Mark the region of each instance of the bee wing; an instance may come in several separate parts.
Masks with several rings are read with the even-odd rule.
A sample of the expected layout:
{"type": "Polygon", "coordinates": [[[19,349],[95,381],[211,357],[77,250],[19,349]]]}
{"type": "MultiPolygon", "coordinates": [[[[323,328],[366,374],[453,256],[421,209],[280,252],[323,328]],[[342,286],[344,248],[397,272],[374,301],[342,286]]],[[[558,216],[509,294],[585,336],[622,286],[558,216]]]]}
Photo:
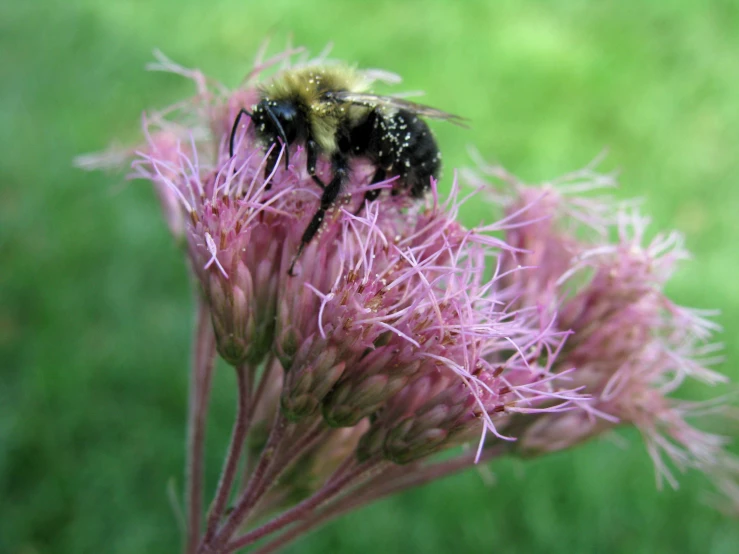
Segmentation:
{"type": "Polygon", "coordinates": [[[465,123],[468,119],[439,110],[432,107],[406,100],[398,97],[388,96],[382,96],[369,93],[360,93],[348,91],[338,91],[326,93],[326,97],[332,100],[375,107],[376,106],[384,106],[392,108],[407,110],[422,116],[436,119],[445,120],[462,127],[468,127],[465,123]]]}

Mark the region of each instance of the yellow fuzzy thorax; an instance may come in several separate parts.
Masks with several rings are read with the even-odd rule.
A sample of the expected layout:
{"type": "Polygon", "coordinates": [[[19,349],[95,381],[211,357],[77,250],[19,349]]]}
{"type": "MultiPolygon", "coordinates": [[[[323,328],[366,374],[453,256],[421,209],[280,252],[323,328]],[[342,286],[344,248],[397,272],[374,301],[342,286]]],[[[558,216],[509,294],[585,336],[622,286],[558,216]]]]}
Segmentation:
{"type": "Polygon", "coordinates": [[[260,87],[261,97],[277,101],[286,100],[295,103],[303,109],[310,125],[313,138],[323,152],[330,155],[337,150],[336,139],[336,130],[342,120],[357,121],[366,115],[369,109],[365,106],[353,105],[328,101],[324,97],[325,92],[340,91],[365,92],[369,86],[369,80],[357,70],[345,65],[328,65],[326,66],[310,66],[286,70],[278,74],[269,82],[260,87]]]}

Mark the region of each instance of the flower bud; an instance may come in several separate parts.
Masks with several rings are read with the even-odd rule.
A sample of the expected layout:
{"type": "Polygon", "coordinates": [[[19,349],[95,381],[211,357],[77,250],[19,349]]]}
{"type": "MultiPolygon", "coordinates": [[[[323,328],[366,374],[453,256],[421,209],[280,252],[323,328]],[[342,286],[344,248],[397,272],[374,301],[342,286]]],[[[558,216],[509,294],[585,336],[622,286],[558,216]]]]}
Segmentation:
{"type": "Polygon", "coordinates": [[[334,347],[326,347],[325,341],[319,339],[310,341],[306,341],[306,345],[299,352],[292,368],[286,373],[281,400],[281,406],[283,411],[288,418],[295,421],[313,414],[318,408],[321,402],[341,376],[346,366],[346,362],[338,360],[338,349],[334,347]],[[310,347],[320,348],[320,353],[314,356],[315,350],[310,347]]]}
{"type": "Polygon", "coordinates": [[[258,364],[271,347],[273,337],[276,288],[270,282],[276,265],[272,258],[254,259],[253,254],[249,255],[255,241],[265,240],[263,247],[266,254],[278,255],[278,249],[269,242],[262,229],[229,228],[240,209],[239,201],[217,201],[205,206],[200,219],[188,230],[189,245],[194,268],[210,307],[219,353],[228,363],[237,366],[245,363],[258,364]]]}
{"type": "Polygon", "coordinates": [[[421,365],[421,360],[413,358],[413,351],[410,345],[399,345],[397,340],[390,344],[383,346],[368,354],[357,363],[352,370],[344,375],[325,400],[323,406],[323,415],[328,424],[337,427],[354,426],[362,419],[377,411],[412,379],[415,377],[421,365]],[[406,346],[402,351],[399,346],[406,346]]]}
{"type": "Polygon", "coordinates": [[[357,450],[359,459],[364,460],[377,455],[384,455],[384,450],[389,431],[395,423],[401,421],[417,408],[425,403],[429,398],[434,396],[449,383],[449,376],[439,371],[424,371],[421,377],[411,382],[393,397],[392,401],[388,403],[375,421],[371,423],[370,428],[360,440],[357,450]]]}

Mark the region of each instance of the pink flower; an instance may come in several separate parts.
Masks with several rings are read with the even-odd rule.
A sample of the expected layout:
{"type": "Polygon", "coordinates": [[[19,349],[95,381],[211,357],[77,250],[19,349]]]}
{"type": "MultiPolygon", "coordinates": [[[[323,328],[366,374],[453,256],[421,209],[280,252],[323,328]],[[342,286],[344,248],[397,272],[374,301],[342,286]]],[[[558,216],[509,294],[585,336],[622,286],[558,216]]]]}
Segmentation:
{"type": "MultiPolygon", "coordinates": [[[[689,377],[714,385],[726,379],[709,368],[717,348],[710,341],[716,326],[698,312],[674,305],[662,291],[675,263],[687,257],[677,234],[645,239],[646,220],[632,207],[580,194],[588,189],[613,185],[612,177],[598,175],[591,167],[539,188],[526,186],[500,168],[482,165],[483,171],[505,183],[504,195],[492,198],[506,210],[502,221],[468,229],[456,219],[462,203],[455,175],[448,200],[440,202],[435,182],[424,201],[385,192],[376,201],[361,205],[375,169],[357,160],[337,201],[327,210],[316,236],[300,251],[303,233],[318,207],[321,192],[306,171],[306,153],[301,144],[266,148],[256,140],[248,118],[236,132],[234,156],[230,155],[231,130],[238,111],[255,103],[259,95],[252,82],[264,68],[281,60],[289,69],[291,51],[266,62],[258,61],[245,86],[233,92],[160,56],[157,67],[193,78],[199,93],[194,99],[143,119],[146,144],[136,150],[133,175],[153,182],[174,237],[185,240],[187,254],[203,296],[194,359],[189,485],[189,552],[228,553],[289,528],[265,547],[269,551],[305,531],[352,508],[507,452],[532,455],[568,448],[620,425],[633,424],[642,431],[660,474],[675,484],[663,453],[680,469],[695,467],[712,474],[725,490],[735,490],[737,463],[723,451],[725,439],[688,425],[686,417],[714,406],[677,401],[670,395],[689,377]],[[203,534],[200,527],[200,466],[214,343],[219,355],[237,370],[238,410],[222,475],[203,534]],[[254,462],[229,514],[226,510],[244,444],[254,462]],[[285,510],[272,520],[235,538],[245,523],[278,509],[285,510]],[[461,445],[465,449],[447,461],[433,461],[433,453],[461,445]],[[265,176],[268,159],[277,156],[277,165],[265,176]]],[[[327,160],[319,160],[318,175],[331,174],[327,160]]],[[[489,185],[475,176],[473,182],[494,197],[489,185]]],[[[393,188],[392,179],[371,187],[393,188]]]]}
{"type": "MultiPolygon", "coordinates": [[[[296,421],[320,412],[331,426],[354,426],[367,417],[384,411],[382,425],[388,425],[387,414],[395,413],[393,399],[412,394],[420,412],[413,415],[408,400],[401,402],[405,433],[429,435],[425,426],[408,426],[411,415],[433,421],[434,448],[422,447],[423,455],[444,445],[448,436],[486,429],[498,435],[495,421],[518,409],[536,410],[543,398],[554,399],[561,408],[578,395],[554,394],[549,369],[510,351],[526,352],[556,349],[564,335],[555,333],[525,309],[516,311],[503,304],[497,288],[498,274],[485,278],[486,265],[509,248],[490,234],[502,226],[465,229],[451,217],[459,207],[454,193],[447,204],[419,204],[402,197],[383,196],[356,216],[357,202],[370,176],[369,168],[357,167],[341,201],[329,212],[317,237],[306,247],[298,263],[298,276],[287,273],[318,198],[317,188],[305,171],[304,151],[293,152],[289,169],[280,163],[266,180],[262,176],[266,153],[245,134],[236,159],[229,158],[222,138],[215,166],[204,166],[194,141],[184,143],[175,156],[161,157],[155,141],[135,164],[137,173],[174,192],[186,214],[188,254],[210,306],[219,352],[231,365],[257,365],[271,351],[277,356],[285,372],[280,406],[288,418],[296,421]]],[[[397,439],[391,453],[386,447],[381,453],[397,461],[415,458],[418,454],[398,452],[397,439]]],[[[403,439],[412,451],[412,437],[403,439]]],[[[213,127],[228,127],[215,121],[213,127]]]]}
{"type": "Polygon", "coordinates": [[[718,326],[703,316],[711,314],[676,306],[662,291],[677,262],[689,257],[677,232],[645,239],[648,222],[633,205],[619,205],[602,196],[587,200],[567,194],[574,184],[592,183],[593,189],[610,182],[607,176],[599,178],[590,167],[544,189],[513,183],[506,209],[509,214],[518,214],[505,239],[526,252],[505,252],[503,267],[526,266],[531,270],[511,273],[508,284],[522,304],[537,304],[556,314],[556,329],[572,332],[555,364],[555,373],[570,370],[568,385],[593,396],[591,402],[579,402],[577,408],[563,413],[533,417],[518,446],[526,453],[546,452],[564,449],[619,425],[634,424],[643,434],[660,476],[676,486],[675,478],[663,458],[663,453],[681,470],[692,467],[711,472],[730,460],[723,451],[727,438],[700,431],[685,421],[694,413],[705,411],[706,404],[679,401],[671,396],[688,377],[713,385],[728,382],[725,376],[707,367],[719,359],[715,355],[720,346],[710,341],[718,326]],[[516,227],[524,218],[535,222],[516,227]]]}

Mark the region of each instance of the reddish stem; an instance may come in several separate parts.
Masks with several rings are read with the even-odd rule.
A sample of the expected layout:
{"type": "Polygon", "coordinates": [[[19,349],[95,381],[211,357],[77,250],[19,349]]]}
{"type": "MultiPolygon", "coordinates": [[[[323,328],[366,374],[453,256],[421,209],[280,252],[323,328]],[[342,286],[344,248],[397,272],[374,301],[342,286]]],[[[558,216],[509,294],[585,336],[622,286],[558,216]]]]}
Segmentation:
{"type": "Polygon", "coordinates": [[[186,496],[188,503],[186,553],[191,554],[195,552],[199,541],[203,491],[204,449],[206,430],[207,410],[215,358],[215,339],[210,320],[210,314],[205,300],[199,296],[197,303],[197,319],[194,340],[193,358],[190,382],[190,394],[187,425],[188,435],[186,470],[186,496]]]}
{"type": "Polygon", "coordinates": [[[262,501],[265,493],[271,489],[274,484],[278,483],[283,474],[289,471],[298,460],[325,437],[325,429],[319,420],[316,424],[306,429],[294,428],[294,434],[302,437],[294,442],[288,438],[290,445],[290,452],[284,456],[276,456],[274,462],[264,475],[255,495],[251,499],[252,505],[241,524],[246,524],[250,519],[260,516],[260,510],[264,508],[262,501]]]}
{"type": "MultiPolygon", "coordinates": [[[[380,476],[379,483],[371,480],[362,484],[348,495],[341,497],[334,503],[310,518],[301,522],[287,531],[256,550],[253,554],[271,554],[304,534],[315,530],[329,521],[367,504],[409,488],[422,485],[434,480],[450,475],[470,467],[474,461],[474,452],[447,461],[435,463],[424,467],[406,466],[407,470],[383,483],[382,479],[386,477],[385,472],[380,476]]],[[[492,448],[485,451],[481,458],[480,463],[486,462],[506,452],[502,444],[500,448],[492,448]]]]}
{"type": "MultiPolygon", "coordinates": [[[[274,354],[270,354],[267,359],[263,372],[259,380],[256,391],[251,399],[251,404],[249,407],[248,417],[251,423],[260,407],[260,403],[265,399],[265,395],[275,370],[281,367],[274,354]]],[[[239,489],[244,490],[249,482],[252,471],[251,465],[247,457],[239,489]]]]}
{"type": "Polygon", "coordinates": [[[357,481],[364,479],[369,474],[383,467],[383,463],[375,460],[370,460],[357,466],[354,471],[348,472],[341,477],[330,479],[328,483],[313,495],[276,518],[262,526],[247,533],[227,544],[224,553],[228,554],[253,543],[270,534],[275,532],[296,521],[303,519],[314,510],[323,504],[342,492],[344,488],[357,481]]]}
{"type": "Polygon", "coordinates": [[[289,424],[278,409],[270,435],[247,485],[237,501],[234,508],[221,529],[212,540],[203,544],[200,550],[202,552],[219,552],[253,509],[257,500],[269,485],[264,478],[273,462],[277,453],[278,447],[288,428],[289,424]]]}
{"type": "Polygon", "coordinates": [[[250,425],[250,418],[252,411],[249,406],[251,383],[251,372],[243,366],[236,369],[238,394],[237,403],[237,411],[231,440],[226,459],[217,490],[208,518],[203,543],[210,541],[215,534],[217,526],[223,515],[228,501],[238,466],[239,461],[250,425]]]}
{"type": "MultiPolygon", "coordinates": [[[[431,464],[418,468],[414,468],[375,486],[368,484],[369,493],[364,503],[397,493],[407,489],[425,484],[468,468],[474,465],[476,453],[473,451],[448,460],[431,464]]],[[[508,452],[510,446],[506,443],[501,443],[484,450],[477,464],[483,464],[508,452]]]]}

